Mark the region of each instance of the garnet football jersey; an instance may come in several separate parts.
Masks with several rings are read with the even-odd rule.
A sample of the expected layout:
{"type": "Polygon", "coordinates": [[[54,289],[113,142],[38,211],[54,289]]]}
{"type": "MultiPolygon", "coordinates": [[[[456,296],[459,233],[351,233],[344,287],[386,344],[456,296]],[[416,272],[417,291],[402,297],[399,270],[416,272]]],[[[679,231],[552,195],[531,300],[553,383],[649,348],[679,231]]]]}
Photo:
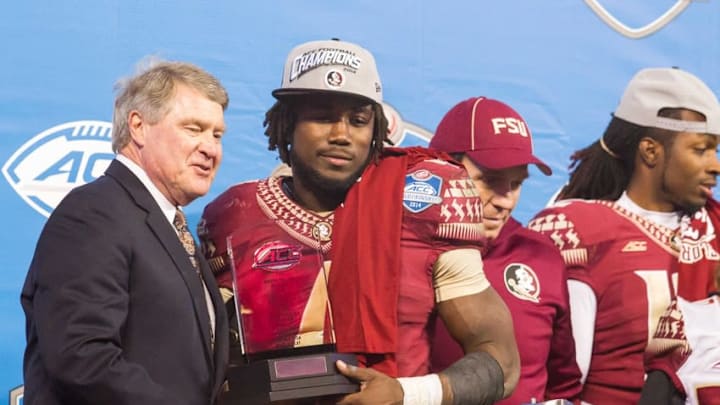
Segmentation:
{"type": "MultiPolygon", "coordinates": [[[[229,270],[226,248],[231,237],[246,345],[251,353],[331,341],[326,321],[327,295],[325,283],[330,267],[328,258],[343,252],[332,252],[333,213],[320,214],[303,209],[288,197],[282,189],[283,177],[272,177],[264,180],[236,185],[219,196],[205,208],[198,232],[206,256],[216,264],[218,282],[221,287],[232,288],[232,274],[229,270]]],[[[434,282],[433,266],[443,252],[463,248],[479,249],[482,242],[481,206],[473,184],[462,167],[439,160],[427,160],[408,168],[405,183],[401,245],[401,260],[398,311],[398,351],[396,357],[400,376],[423,375],[429,371],[428,325],[433,321],[437,290],[434,282]]],[[[474,277],[462,278],[461,286],[450,286],[455,294],[467,295],[477,293],[487,288],[487,280],[474,277]]],[[[343,303],[331,302],[330,307],[343,303]]]]}
{"type": "Polygon", "coordinates": [[[601,201],[568,200],[561,201],[542,211],[529,223],[528,228],[542,233],[549,237],[560,251],[566,264],[568,278],[583,282],[591,288],[597,300],[597,308],[591,360],[581,399],[593,404],[635,404],[639,398],[644,379],[643,354],[660,316],[668,306],[674,291],[673,281],[677,270],[677,252],[672,248],[675,231],[650,222],[611,202],[601,201]]]}
{"type": "MultiPolygon", "coordinates": [[[[554,246],[541,235],[524,228],[511,217],[496,239],[492,241],[483,259],[486,276],[493,287],[503,299],[511,312],[521,363],[520,378],[513,394],[497,404],[513,405],[556,398],[576,399],[580,393],[580,371],[577,366],[571,329],[566,276],[563,261],[554,246]]],[[[436,335],[432,350],[432,370],[439,373],[463,356],[462,349],[450,336],[442,323],[438,322],[436,335]]]]}
{"type": "Polygon", "coordinates": [[[716,296],[708,299],[691,302],[678,298],[678,306],[683,315],[683,325],[689,348],[686,357],[676,373],[678,378],[681,382],[689,405],[720,405],[720,300],[716,296]]]}
{"type": "Polygon", "coordinates": [[[646,367],[650,370],[661,370],[667,375],[674,386],[686,399],[687,405],[720,405],[720,301],[716,295],[709,298],[691,302],[678,297],[660,320],[656,333],[646,356],[646,367]]]}

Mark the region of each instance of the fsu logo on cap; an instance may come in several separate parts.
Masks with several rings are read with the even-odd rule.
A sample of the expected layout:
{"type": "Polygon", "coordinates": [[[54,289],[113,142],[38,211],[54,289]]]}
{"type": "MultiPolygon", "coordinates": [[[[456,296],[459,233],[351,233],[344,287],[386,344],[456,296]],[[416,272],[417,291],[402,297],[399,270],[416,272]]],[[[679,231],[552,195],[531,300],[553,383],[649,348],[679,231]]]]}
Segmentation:
{"type": "Polygon", "coordinates": [[[538,277],[530,267],[524,264],[514,263],[507,266],[504,271],[504,280],[507,290],[514,296],[520,299],[530,301],[535,303],[539,303],[540,286],[538,277]]]}
{"type": "Polygon", "coordinates": [[[328,71],[325,77],[325,82],[328,87],[333,89],[337,89],[343,86],[345,82],[344,75],[338,70],[333,69],[328,71]]]}

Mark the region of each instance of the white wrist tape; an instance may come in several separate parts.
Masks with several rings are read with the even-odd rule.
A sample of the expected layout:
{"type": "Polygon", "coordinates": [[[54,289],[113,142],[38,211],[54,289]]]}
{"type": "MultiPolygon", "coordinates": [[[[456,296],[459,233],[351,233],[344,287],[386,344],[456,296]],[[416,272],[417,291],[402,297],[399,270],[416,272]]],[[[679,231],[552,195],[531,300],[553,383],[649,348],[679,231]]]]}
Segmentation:
{"type": "Polygon", "coordinates": [[[404,390],[403,405],[441,405],[443,396],[442,387],[439,377],[436,373],[417,377],[408,377],[396,378],[404,390]]]}

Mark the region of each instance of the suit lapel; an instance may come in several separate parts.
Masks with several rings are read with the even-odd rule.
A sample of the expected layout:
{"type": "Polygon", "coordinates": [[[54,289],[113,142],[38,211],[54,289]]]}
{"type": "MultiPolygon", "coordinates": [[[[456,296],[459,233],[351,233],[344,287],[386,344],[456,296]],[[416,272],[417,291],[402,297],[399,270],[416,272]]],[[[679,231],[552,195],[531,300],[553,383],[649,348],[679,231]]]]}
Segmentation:
{"type": "Polygon", "coordinates": [[[215,333],[215,341],[214,364],[215,368],[213,396],[215,396],[219,393],[224,382],[225,371],[228,363],[229,347],[228,318],[225,309],[225,304],[222,299],[219,289],[215,281],[213,274],[204,258],[199,255],[198,261],[215,309],[216,326],[215,333]]]}
{"type": "Polygon", "coordinates": [[[178,271],[183,279],[193,300],[193,305],[200,329],[202,333],[207,359],[212,363],[212,356],[210,342],[209,316],[207,312],[207,305],[201,281],[190,261],[187,253],[174,230],[168,222],[165,216],[158,209],[157,212],[149,212],[147,219],[147,224],[151,228],[165,248],[174,262],[178,271]]]}
{"type": "Polygon", "coordinates": [[[136,176],[121,163],[113,160],[105,173],[116,179],[130,194],[138,206],[147,212],[146,223],[161,243],[175,264],[176,269],[184,281],[192,300],[197,322],[203,337],[205,354],[208,362],[212,368],[214,362],[210,342],[209,317],[203,289],[200,279],[190,261],[186,251],[173,228],[149,192],[136,176]]]}

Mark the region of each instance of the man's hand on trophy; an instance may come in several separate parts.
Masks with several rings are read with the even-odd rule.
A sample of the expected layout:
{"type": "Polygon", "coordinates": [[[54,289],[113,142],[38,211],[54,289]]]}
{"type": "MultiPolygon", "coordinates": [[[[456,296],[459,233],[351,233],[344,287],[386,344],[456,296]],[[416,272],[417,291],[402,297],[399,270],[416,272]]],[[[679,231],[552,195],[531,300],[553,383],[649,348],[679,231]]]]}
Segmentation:
{"type": "Polygon", "coordinates": [[[347,395],[337,402],[338,405],[361,405],[365,404],[382,405],[401,405],[403,402],[403,390],[398,380],[373,369],[351,366],[340,360],[336,362],[337,369],[344,375],[360,382],[360,392],[347,395]]]}

